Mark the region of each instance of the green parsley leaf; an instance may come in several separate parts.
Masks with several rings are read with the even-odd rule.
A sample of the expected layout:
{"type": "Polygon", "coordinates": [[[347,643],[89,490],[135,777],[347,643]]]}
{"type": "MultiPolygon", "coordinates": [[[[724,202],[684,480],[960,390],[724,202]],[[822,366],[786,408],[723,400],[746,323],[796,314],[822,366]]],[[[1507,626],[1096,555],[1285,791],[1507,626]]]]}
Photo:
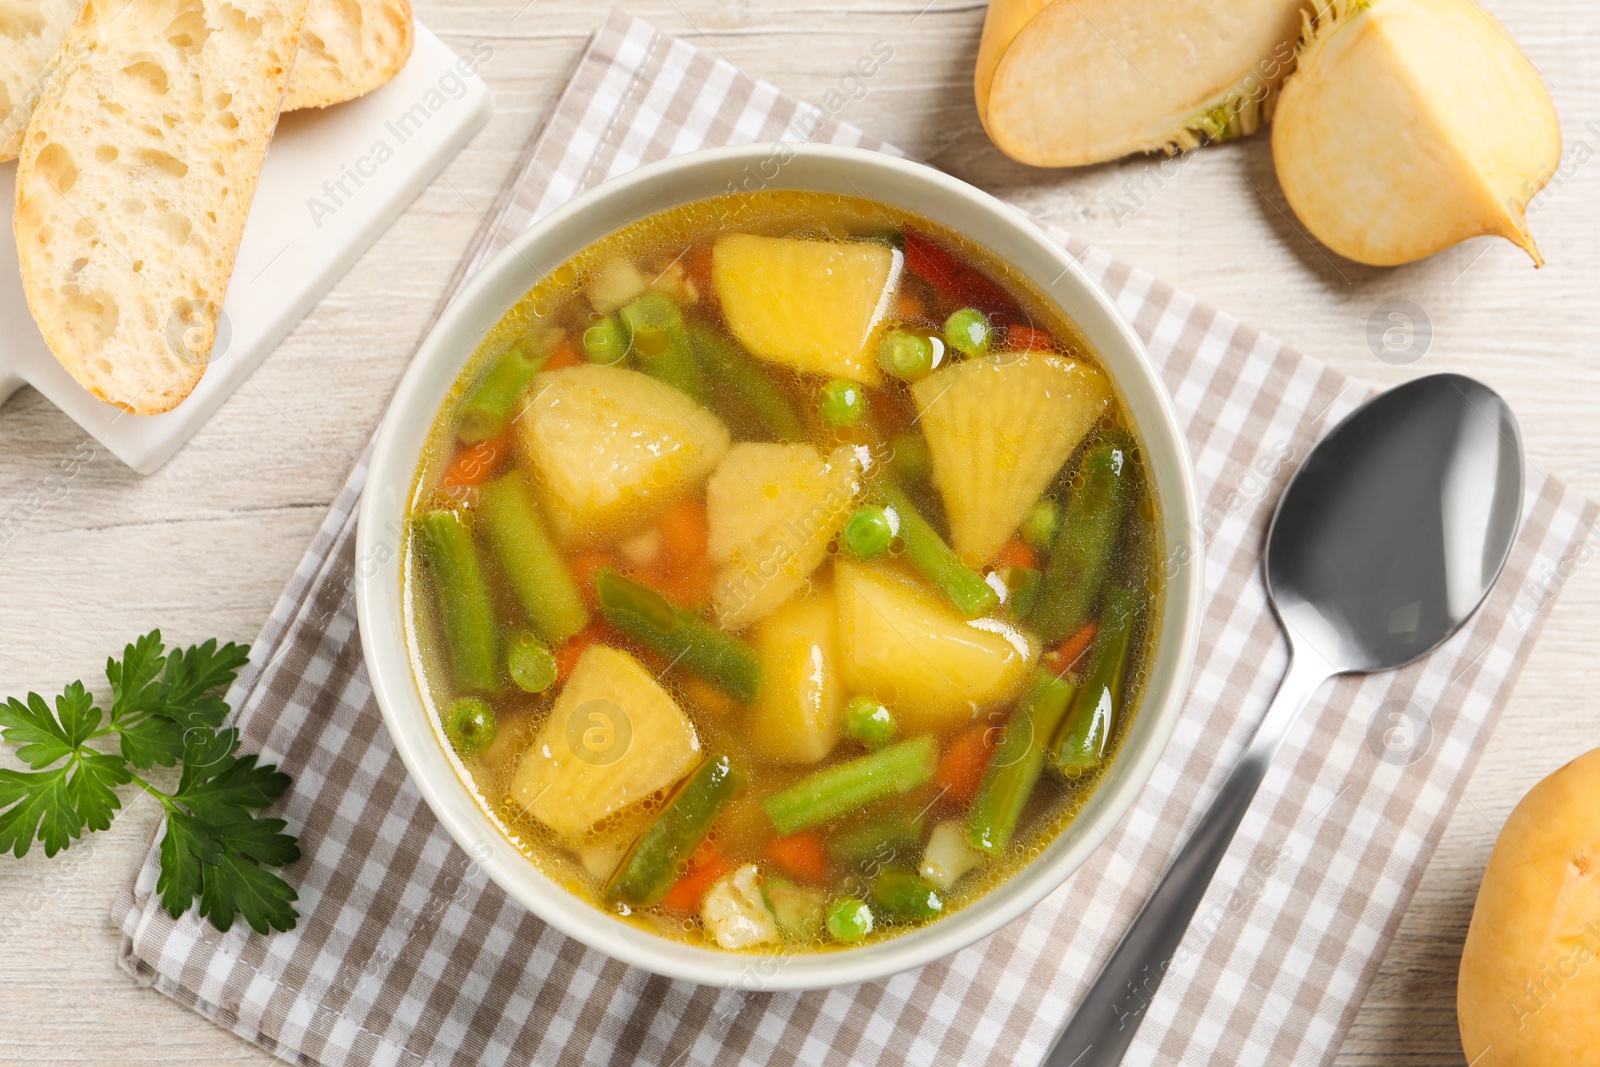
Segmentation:
{"type": "Polygon", "coordinates": [[[290,783],[290,778],[271,765],[258,765],[255,755],[234,756],[238,741],[237,730],[230,729],[208,737],[198,739],[186,747],[183,775],[172,799],[196,815],[216,824],[226,824],[248,811],[264,808],[282,795],[290,783]]]}
{"type": "Polygon", "coordinates": [[[108,660],[106,671],[113,693],[111,727],[118,733],[124,758],[139,769],[177,764],[182,757],[186,731],[219,728],[229,709],[218,691],[232,682],[248,657],[248,646],[229,643],[219,647],[215,639],[167,654],[158,629],[126,646],[122,661],[108,660]]]}
{"type": "Polygon", "coordinates": [[[228,706],[217,691],[231,684],[248,659],[249,646],[230,642],[219,647],[214,638],[202,644],[185,649],[176,649],[168,655],[163,679],[167,687],[166,701],[161,713],[186,728],[201,727],[219,728],[228,712],[228,706]]]}
{"type": "Polygon", "coordinates": [[[291,930],[298,919],[293,904],[298,898],[292,887],[280,877],[255,862],[244,849],[262,847],[278,849],[274,854],[283,855],[290,850],[298,858],[298,849],[290,842],[289,847],[262,845],[261,838],[282,838],[287,836],[258,828],[254,824],[283,824],[278,820],[251,820],[249,825],[222,832],[223,854],[219,864],[203,867],[200,913],[222,932],[230,929],[236,913],[240,914],[257,934],[291,930]]]}
{"type": "Polygon", "coordinates": [[[119,736],[121,752],[126,762],[140,769],[175,765],[181,757],[185,741],[185,729],[172,720],[159,715],[152,715],[129,726],[113,725],[119,736]]]}
{"type": "Polygon", "coordinates": [[[114,754],[103,753],[85,749],[79,754],[74,771],[68,782],[66,791],[76,813],[80,828],[97,831],[109,828],[114,814],[122,805],[114,787],[130,782],[133,776],[125,761],[114,754]]]}
{"type": "Polygon", "coordinates": [[[122,805],[116,787],[135,781],[167,810],[157,886],[164,907],[175,917],[199,903],[199,914],[226,932],[240,915],[258,934],[292,929],[297,920],[295,890],[272,869],[296,861],[301,854],[284,821],[255,814],[280,797],[290,785],[289,777],[251,754],[239,756],[240,736],[237,728],[221,728],[229,709],[219,692],[233,682],[248,657],[248,646],[213,641],[167,652],[158,629],[125,646],[121,660],[109,658],[105,669],[112,695],[109,721],[81,681],[67,686],[51,707],[38,693],[0,703],[0,738],[18,746],[18,755],[32,770],[0,769],[0,851],[23,857],[37,838],[51,857],[85,832],[106,829],[122,805]],[[164,793],[134,771],[182,763],[176,790],[164,793]],[[118,737],[121,753],[102,752],[88,743],[107,734],[118,737]]]}
{"type": "Polygon", "coordinates": [[[291,863],[301,857],[295,838],[283,832],[287,824],[283,820],[245,816],[234,822],[218,824],[175,810],[169,817],[161,848],[161,868],[157,884],[164,908],[175,918],[193,905],[195,895],[200,897],[200,913],[221,931],[227,931],[240,913],[257,933],[292,930],[298,917],[292,905],[298,898],[291,885],[266,868],[291,863]]]}
{"type": "Polygon", "coordinates": [[[200,820],[178,811],[169,811],[160,848],[160,867],[156,887],[161,896],[163,907],[175,919],[192,906],[202,886],[202,864],[218,864],[222,857],[221,844],[208,826],[200,820]]]}
{"type": "Polygon", "coordinates": [[[111,813],[121,805],[113,786],[130,780],[122,761],[83,747],[100,725],[104,715],[81,682],[73,682],[55,700],[54,712],[39,694],[29,693],[26,702],[12,698],[0,707],[0,736],[19,746],[17,756],[34,771],[0,770],[0,820],[0,853],[9,852],[23,858],[35,837],[44,844],[47,856],[53,856],[81,835],[85,826],[100,830],[110,825],[111,813]]]}
{"type": "Polygon", "coordinates": [[[19,746],[17,756],[35,770],[48,766],[73,753],[100,724],[103,715],[81,682],[74,682],[56,699],[54,715],[41,696],[30,692],[25,703],[12,697],[0,706],[0,735],[7,741],[19,746]]]}
{"type": "Polygon", "coordinates": [[[82,825],[69,790],[68,765],[48,770],[29,772],[0,769],[0,797],[17,801],[0,814],[0,854],[10,851],[19,859],[26,855],[35,836],[45,845],[46,856],[53,856],[81,835],[82,825]]]}
{"type": "Polygon", "coordinates": [[[130,722],[158,710],[166,700],[166,687],[159,680],[167,661],[159,629],[154,631],[125,646],[122,662],[109,657],[104,671],[112,689],[111,717],[114,723],[130,722]]]}

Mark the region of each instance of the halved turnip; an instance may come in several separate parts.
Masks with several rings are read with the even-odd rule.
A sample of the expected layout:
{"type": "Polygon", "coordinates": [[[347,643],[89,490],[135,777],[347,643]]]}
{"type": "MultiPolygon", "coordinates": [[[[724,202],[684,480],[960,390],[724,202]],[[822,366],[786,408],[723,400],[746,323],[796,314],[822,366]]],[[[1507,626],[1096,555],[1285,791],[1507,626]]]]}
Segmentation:
{"type": "Polygon", "coordinates": [[[1148,151],[1175,152],[1252,133],[1258,128],[1273,92],[1292,65],[1295,44],[1309,0],[992,0],[987,13],[976,67],[975,90],[981,120],[995,145],[1015,160],[1038,166],[1078,166],[1148,151]]]}
{"type": "Polygon", "coordinates": [[[1526,207],[1560,163],[1561,139],[1556,112],[1539,74],[1496,20],[1468,0],[1332,0],[1329,10],[1307,28],[1295,73],[1284,83],[1274,117],[1273,150],[1278,177],[1291,206],[1312,234],[1337,253],[1364,264],[1386,266],[1416,261],[1473,236],[1499,235],[1522,247],[1539,266],[1543,261],[1526,226],[1526,207]]]}

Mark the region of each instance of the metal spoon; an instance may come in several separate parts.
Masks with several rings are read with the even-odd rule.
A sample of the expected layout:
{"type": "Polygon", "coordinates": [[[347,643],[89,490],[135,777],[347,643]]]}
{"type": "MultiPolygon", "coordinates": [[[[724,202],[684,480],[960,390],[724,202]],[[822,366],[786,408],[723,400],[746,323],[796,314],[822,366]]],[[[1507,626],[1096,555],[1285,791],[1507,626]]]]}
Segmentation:
{"type": "Polygon", "coordinates": [[[1455,374],[1424,377],[1384,393],[1348,416],[1313,449],[1282,495],[1268,535],[1265,562],[1267,592],[1290,643],[1290,667],[1246,751],[1079,1006],[1044,1063],[1048,1067],[1114,1067],[1122,1058],[1276,752],[1301,711],[1324,681],[1339,674],[1395,669],[1433,650],[1457,631],[1484,600],[1510,553],[1524,497],[1519,425],[1502,398],[1481,383],[1455,374]]]}

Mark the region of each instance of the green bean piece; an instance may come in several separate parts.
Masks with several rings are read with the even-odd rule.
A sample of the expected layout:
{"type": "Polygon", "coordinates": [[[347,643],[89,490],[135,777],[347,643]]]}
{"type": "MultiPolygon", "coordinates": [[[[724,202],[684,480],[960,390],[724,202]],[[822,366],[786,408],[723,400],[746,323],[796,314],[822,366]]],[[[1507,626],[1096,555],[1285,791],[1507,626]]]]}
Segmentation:
{"type": "Polygon", "coordinates": [[[889,478],[884,478],[878,485],[878,496],[895,512],[899,525],[898,534],[903,544],[906,559],[948,597],[965,618],[975,618],[992,612],[999,602],[999,595],[979,574],[964,565],[956,554],[920,514],[902,489],[889,478]]]}
{"type": "Polygon", "coordinates": [[[641,370],[686,394],[698,402],[703,402],[706,394],[699,366],[680,307],[664,293],[652,290],[636,298],[620,310],[620,319],[636,363],[641,370]]]}
{"type": "Polygon", "coordinates": [[[815,940],[821,936],[825,928],[826,912],[826,896],[821,890],[799,885],[782,877],[770,876],[762,880],[762,893],[769,909],[773,914],[780,933],[786,941],[803,943],[815,940]]]}
{"type": "Polygon", "coordinates": [[[1042,579],[1039,571],[1034,568],[1022,566],[1009,566],[1002,571],[1002,579],[1008,591],[1007,603],[1014,617],[1023,618],[1029,614],[1037,599],[1042,579]]]}
{"type": "Polygon", "coordinates": [[[1071,682],[1041,670],[1027,695],[1012,713],[1001,738],[995,748],[967,818],[966,839],[971,846],[990,855],[1002,852],[1009,846],[1021,815],[1040,777],[1053,740],[1067,716],[1077,687],[1071,682]]]}
{"type": "Polygon", "coordinates": [[[945,904],[942,894],[938,888],[915,872],[903,868],[893,867],[881,870],[872,881],[871,900],[876,914],[891,922],[925,922],[938,917],[943,912],[945,904]]]}
{"type": "Polygon", "coordinates": [[[1066,728],[1056,747],[1056,766],[1071,778],[1096,768],[1104,757],[1111,735],[1122,710],[1126,666],[1141,600],[1133,590],[1119,586],[1108,593],[1096,635],[1090,663],[1067,720],[1066,728]]]}
{"type": "Polygon", "coordinates": [[[629,337],[616,316],[610,314],[588,328],[582,336],[582,349],[585,357],[589,362],[607,366],[619,365],[626,359],[629,349],[629,337]]]}
{"type": "Polygon", "coordinates": [[[479,487],[478,508],[483,529],[507,580],[540,636],[553,645],[561,644],[588,626],[590,613],[562,555],[544,526],[532,487],[521,470],[514,470],[479,487]]]}
{"type": "Polygon", "coordinates": [[[729,426],[737,440],[796,442],[806,439],[805,427],[784,390],[758,361],[747,355],[737,344],[703,323],[689,322],[689,336],[703,373],[718,384],[707,399],[713,409],[729,426]]]}
{"type": "Polygon", "coordinates": [[[507,672],[518,687],[527,693],[539,693],[549,688],[555,681],[558,673],[558,666],[554,655],[548,646],[535,635],[526,633],[519,635],[511,641],[507,659],[507,672]]]}
{"type": "Polygon", "coordinates": [[[863,825],[832,834],[826,845],[830,858],[843,868],[869,874],[892,863],[908,864],[916,861],[922,848],[922,819],[909,818],[901,811],[863,825]]]}
{"type": "Polygon", "coordinates": [[[501,687],[497,633],[492,596],[473,540],[471,520],[466,513],[450,510],[439,510],[422,513],[414,520],[418,546],[432,576],[436,601],[440,609],[453,677],[464,689],[495,693],[501,687]]]}
{"type": "Polygon", "coordinates": [[[888,550],[894,537],[895,526],[883,508],[875,506],[868,506],[856,510],[847,521],[842,532],[841,541],[844,547],[851,555],[864,559],[879,556],[888,550]]]}
{"type": "Polygon", "coordinates": [[[550,347],[543,331],[541,335],[523,334],[513,340],[458,403],[454,418],[456,438],[466,443],[476,443],[497,437],[505,428],[520,398],[548,358],[550,347]]]}
{"type": "Polygon", "coordinates": [[[713,684],[742,703],[753,703],[760,693],[764,665],[757,653],[740,639],[713,626],[695,614],[678,607],[657,592],[608,568],[602,568],[596,575],[596,594],[603,616],[619,631],[685,670],[713,684]]]}
{"type": "Polygon", "coordinates": [[[604,889],[605,896],[635,907],[649,907],[659,902],[682,875],[692,855],[708,834],[715,820],[744,785],[744,777],[725,755],[708,756],[677,788],[650,826],[635,840],[604,889]]]}
{"type": "Polygon", "coordinates": [[[788,835],[859,809],[876,800],[908,792],[932,781],[937,764],[937,739],[931,735],[924,735],[812,774],[787,789],[769,795],[761,802],[769,819],[781,834],[788,835]]]}
{"type": "Polygon", "coordinates": [[[991,346],[992,330],[986,317],[977,309],[966,307],[953,312],[944,323],[943,337],[949,347],[969,357],[980,357],[988,354],[991,346]]]}
{"type": "Polygon", "coordinates": [[[927,482],[931,475],[932,464],[930,451],[923,436],[919,432],[905,431],[892,436],[890,443],[891,453],[888,465],[893,477],[906,486],[927,482]]]}
{"type": "Polygon", "coordinates": [[[937,366],[943,345],[942,341],[919,334],[891,329],[881,340],[876,360],[883,371],[893,377],[908,381],[915,381],[925,377],[937,366]]]}
{"type": "Polygon", "coordinates": [[[855,425],[863,418],[867,410],[867,401],[862,386],[855,382],[844,379],[834,379],[824,384],[818,392],[818,412],[821,422],[830,429],[837,429],[855,425]]]}
{"type": "Polygon", "coordinates": [[[851,240],[871,242],[885,245],[903,250],[905,246],[904,232],[898,228],[885,228],[851,235],[851,240]]]}
{"type": "Polygon", "coordinates": [[[1054,544],[1059,529],[1060,519],[1059,510],[1053,502],[1046,500],[1037,503],[1024,519],[1020,531],[1024,541],[1036,552],[1042,555],[1048,554],[1054,544]]]}
{"type": "Polygon", "coordinates": [[[453,748],[463,755],[470,755],[480,752],[492,744],[497,733],[497,720],[492,707],[484,700],[474,697],[465,697],[456,700],[447,711],[445,719],[446,734],[453,748]]]}
{"type": "Polygon", "coordinates": [[[881,748],[892,739],[897,729],[897,722],[887,707],[870,696],[858,695],[847,704],[845,711],[845,730],[848,735],[873,749],[881,748]]]}
{"type": "Polygon", "coordinates": [[[860,942],[872,931],[874,923],[872,911],[866,902],[856,897],[848,896],[833,901],[827,908],[826,925],[828,932],[835,940],[846,943],[860,942]]]}
{"type": "Polygon", "coordinates": [[[1103,589],[1125,515],[1134,495],[1135,472],[1129,460],[1127,439],[1118,433],[1090,448],[1082,462],[1076,488],[1069,498],[1029,623],[1047,645],[1055,645],[1075,633],[1089,620],[1103,589]]]}

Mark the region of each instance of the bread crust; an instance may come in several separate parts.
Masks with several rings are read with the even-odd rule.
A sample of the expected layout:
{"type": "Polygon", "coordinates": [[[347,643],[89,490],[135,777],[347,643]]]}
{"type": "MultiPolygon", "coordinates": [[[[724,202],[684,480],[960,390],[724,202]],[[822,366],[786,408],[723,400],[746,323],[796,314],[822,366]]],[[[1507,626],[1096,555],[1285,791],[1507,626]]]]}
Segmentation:
{"type": "MultiPolygon", "coordinates": [[[[282,111],[325,107],[362,96],[389,82],[404,67],[414,47],[414,20],[410,0],[309,0],[299,55],[292,67],[282,111]],[[353,36],[348,30],[354,25],[360,32],[353,36]]],[[[30,112],[48,83],[52,60],[83,5],[82,0],[0,0],[0,9],[11,3],[23,5],[28,15],[1,23],[0,35],[0,163],[17,158],[30,112]]]]}

